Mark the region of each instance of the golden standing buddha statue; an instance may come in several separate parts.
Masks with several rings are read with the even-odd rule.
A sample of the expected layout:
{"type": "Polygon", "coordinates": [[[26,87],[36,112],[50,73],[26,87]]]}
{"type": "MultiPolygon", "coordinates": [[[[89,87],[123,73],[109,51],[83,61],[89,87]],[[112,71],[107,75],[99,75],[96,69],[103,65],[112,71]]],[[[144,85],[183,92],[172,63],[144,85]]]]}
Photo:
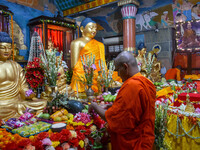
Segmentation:
{"type": "MultiPolygon", "coordinates": [[[[96,40],[94,38],[97,32],[97,24],[93,20],[89,18],[85,18],[81,23],[80,28],[81,34],[82,32],[82,37],[72,41],[71,44],[71,67],[73,70],[73,74],[71,82],[71,86],[74,91],[77,91],[78,88],[78,92],[85,92],[85,85],[80,81],[81,77],[84,77],[84,72],[81,60],[81,56],[86,55],[95,55],[95,64],[97,69],[94,72],[93,84],[92,89],[96,92],[98,92],[97,81],[98,71],[100,71],[99,65],[99,61],[101,61],[105,62],[105,51],[103,43],[99,42],[96,40]]],[[[114,74],[113,79],[116,81],[121,81],[121,79],[117,74],[117,72],[114,72],[114,74]]],[[[107,65],[106,68],[107,70],[107,65]]]]}
{"type": "Polygon", "coordinates": [[[14,61],[8,59],[11,55],[12,50],[11,45],[12,41],[8,34],[4,32],[0,32],[0,83],[0,119],[3,119],[16,118],[22,115],[24,110],[26,110],[26,108],[29,108],[40,111],[41,110],[46,106],[46,101],[27,101],[24,99],[30,99],[32,98],[36,95],[33,93],[27,97],[26,92],[29,90],[28,85],[26,82],[26,80],[22,67],[17,63],[14,61]]]}

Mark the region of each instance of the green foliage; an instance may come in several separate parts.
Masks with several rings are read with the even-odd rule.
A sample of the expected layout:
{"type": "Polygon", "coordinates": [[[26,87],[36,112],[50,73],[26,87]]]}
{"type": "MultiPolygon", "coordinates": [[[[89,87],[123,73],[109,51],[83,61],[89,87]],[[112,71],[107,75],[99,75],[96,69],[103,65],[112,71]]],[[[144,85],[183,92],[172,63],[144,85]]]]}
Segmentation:
{"type": "Polygon", "coordinates": [[[65,71],[67,83],[68,84],[72,83],[71,82],[71,81],[73,74],[73,70],[72,69],[68,69],[65,71]]]}
{"type": "Polygon", "coordinates": [[[155,141],[156,149],[158,150],[162,149],[165,150],[169,149],[167,147],[167,145],[164,141],[165,131],[166,131],[168,118],[167,113],[168,107],[168,103],[166,104],[162,103],[164,104],[156,106],[156,110],[155,113],[156,111],[155,127],[155,141]]]}

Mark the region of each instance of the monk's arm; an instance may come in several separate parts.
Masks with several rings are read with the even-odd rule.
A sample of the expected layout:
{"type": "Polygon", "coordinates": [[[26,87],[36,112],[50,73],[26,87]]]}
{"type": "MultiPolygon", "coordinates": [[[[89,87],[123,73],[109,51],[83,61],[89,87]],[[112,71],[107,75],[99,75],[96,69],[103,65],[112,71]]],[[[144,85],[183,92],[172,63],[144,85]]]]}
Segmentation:
{"type": "Polygon", "coordinates": [[[105,115],[105,111],[107,110],[104,109],[96,103],[91,102],[90,106],[89,107],[89,112],[93,109],[105,122],[106,120],[105,115]]]}
{"type": "Polygon", "coordinates": [[[71,46],[70,44],[71,54],[71,68],[73,69],[77,62],[78,62],[80,51],[79,42],[77,41],[72,41],[71,46]]]}

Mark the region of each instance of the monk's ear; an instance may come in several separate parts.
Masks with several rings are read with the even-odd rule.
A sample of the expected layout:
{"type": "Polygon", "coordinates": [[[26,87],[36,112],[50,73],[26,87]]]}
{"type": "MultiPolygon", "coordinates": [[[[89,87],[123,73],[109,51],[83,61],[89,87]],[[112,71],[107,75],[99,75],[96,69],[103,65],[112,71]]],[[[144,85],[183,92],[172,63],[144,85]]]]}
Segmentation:
{"type": "Polygon", "coordinates": [[[126,71],[128,68],[128,64],[127,63],[123,63],[123,65],[126,71]]]}
{"type": "Polygon", "coordinates": [[[82,31],[83,33],[84,28],[82,25],[80,28],[81,33],[82,31]]]}

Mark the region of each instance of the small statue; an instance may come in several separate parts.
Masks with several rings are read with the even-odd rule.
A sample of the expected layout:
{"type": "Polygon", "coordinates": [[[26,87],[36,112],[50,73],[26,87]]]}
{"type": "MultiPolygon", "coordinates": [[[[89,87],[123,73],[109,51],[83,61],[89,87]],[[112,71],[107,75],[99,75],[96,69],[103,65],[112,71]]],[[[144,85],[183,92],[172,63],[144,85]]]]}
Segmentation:
{"type": "Polygon", "coordinates": [[[98,94],[101,95],[102,93],[102,74],[101,76],[102,72],[103,71],[98,71],[97,83],[98,89],[98,94]]]}
{"type": "Polygon", "coordinates": [[[191,113],[195,112],[195,109],[193,105],[190,101],[190,98],[189,93],[187,93],[186,98],[186,105],[185,112],[191,112],[191,113]]]}
{"type": "Polygon", "coordinates": [[[138,49],[138,56],[136,58],[138,64],[141,74],[145,76],[146,78],[147,76],[146,63],[145,62],[146,56],[145,58],[146,51],[146,47],[143,42],[139,44],[138,49]]]}
{"type": "Polygon", "coordinates": [[[27,82],[26,84],[26,79],[22,67],[17,63],[14,61],[8,59],[11,55],[12,50],[11,46],[12,40],[7,33],[3,32],[0,32],[0,73],[1,71],[0,78],[0,119],[3,119],[16,118],[22,115],[24,110],[26,110],[26,108],[30,108],[41,112],[46,105],[46,101],[42,101],[42,100],[38,101],[34,101],[30,100],[31,101],[27,101],[25,100],[34,97],[35,95],[34,93],[28,94],[27,93],[29,90],[27,82]]]}
{"type": "Polygon", "coordinates": [[[160,82],[161,80],[161,75],[160,71],[161,67],[161,64],[157,59],[155,55],[154,59],[151,72],[150,74],[150,78],[152,82],[160,82]]]}

